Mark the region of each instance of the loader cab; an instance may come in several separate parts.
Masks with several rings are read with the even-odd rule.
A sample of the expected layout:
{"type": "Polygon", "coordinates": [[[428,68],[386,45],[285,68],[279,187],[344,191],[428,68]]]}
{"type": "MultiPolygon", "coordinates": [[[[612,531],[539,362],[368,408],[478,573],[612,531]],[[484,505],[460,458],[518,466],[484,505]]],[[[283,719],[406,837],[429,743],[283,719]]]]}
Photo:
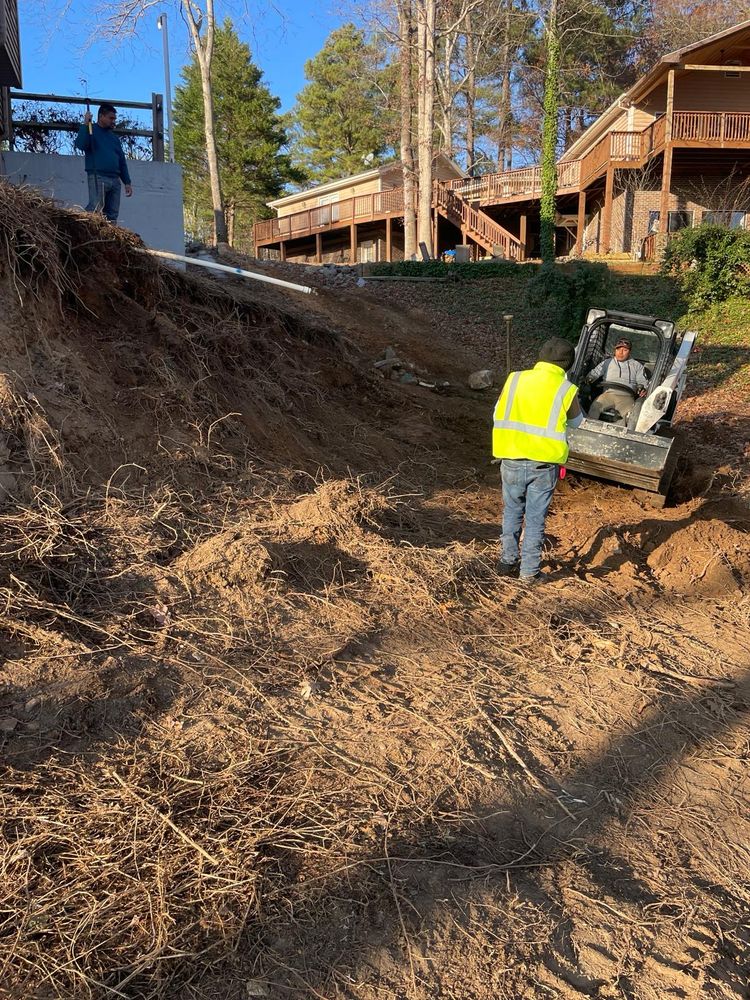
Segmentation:
{"type": "MultiPolygon", "coordinates": [[[[615,344],[624,337],[632,343],[630,356],[644,366],[648,380],[647,396],[661,383],[669,371],[676,353],[676,337],[673,323],[648,317],[601,309],[590,309],[577,346],[574,363],[568,376],[580,389],[581,404],[587,413],[593,401],[609,386],[600,379],[592,385],[588,381],[588,376],[601,361],[614,355],[615,344]]],[[[628,427],[635,426],[643,403],[643,398],[636,400],[626,422],[628,427]]],[[[605,422],[623,422],[618,415],[604,410],[598,419],[605,422]]]]}

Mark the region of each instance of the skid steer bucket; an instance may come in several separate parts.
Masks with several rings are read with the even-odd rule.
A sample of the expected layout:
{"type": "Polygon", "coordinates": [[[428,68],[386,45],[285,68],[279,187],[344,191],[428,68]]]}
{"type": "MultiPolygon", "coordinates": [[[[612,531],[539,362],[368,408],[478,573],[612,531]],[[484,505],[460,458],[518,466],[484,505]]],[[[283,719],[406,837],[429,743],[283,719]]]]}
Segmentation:
{"type": "Polygon", "coordinates": [[[597,421],[584,420],[581,426],[568,432],[570,452],[566,465],[570,470],[637,487],[666,496],[674,473],[678,455],[678,448],[673,438],[635,432],[617,425],[611,425],[597,421]]]}

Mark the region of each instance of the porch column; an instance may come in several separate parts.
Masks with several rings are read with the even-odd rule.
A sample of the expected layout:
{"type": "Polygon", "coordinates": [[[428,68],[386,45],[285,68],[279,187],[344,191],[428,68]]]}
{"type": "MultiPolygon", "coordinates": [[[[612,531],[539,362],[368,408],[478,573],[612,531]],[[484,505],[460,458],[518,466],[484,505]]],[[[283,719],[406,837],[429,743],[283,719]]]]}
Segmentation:
{"type": "Polygon", "coordinates": [[[315,238],[315,258],[317,265],[322,263],[322,233],[316,233],[315,238]]]}
{"type": "Polygon", "coordinates": [[[668,233],[668,217],[671,182],[673,152],[672,141],[675,73],[674,68],[670,68],[668,73],[664,149],[662,182],[660,196],[660,202],[659,233],[668,233]]]}
{"type": "Polygon", "coordinates": [[[390,216],[386,218],[386,246],[385,250],[387,262],[392,262],[392,219],[390,216]]]}
{"type": "Polygon", "coordinates": [[[527,236],[528,220],[527,215],[524,211],[520,216],[519,231],[519,240],[521,245],[520,256],[520,260],[526,260],[528,251],[527,240],[527,236]]]}
{"type": "Polygon", "coordinates": [[[438,215],[437,211],[433,211],[432,234],[432,254],[434,258],[438,258],[438,215]]]}
{"type": "Polygon", "coordinates": [[[585,221],[586,205],[586,192],[585,189],[579,192],[578,199],[578,208],[575,251],[578,255],[582,255],[584,247],[585,221]]]}
{"type": "Polygon", "coordinates": [[[350,264],[357,264],[357,225],[355,222],[351,222],[350,227],[350,264]]]}
{"type": "Polygon", "coordinates": [[[605,195],[602,216],[602,229],[601,252],[606,254],[611,252],[611,229],[614,175],[614,167],[608,166],[606,174],[605,187],[605,195]]]}
{"type": "Polygon", "coordinates": [[[286,241],[280,241],[280,259],[282,262],[286,261],[286,241]]]}

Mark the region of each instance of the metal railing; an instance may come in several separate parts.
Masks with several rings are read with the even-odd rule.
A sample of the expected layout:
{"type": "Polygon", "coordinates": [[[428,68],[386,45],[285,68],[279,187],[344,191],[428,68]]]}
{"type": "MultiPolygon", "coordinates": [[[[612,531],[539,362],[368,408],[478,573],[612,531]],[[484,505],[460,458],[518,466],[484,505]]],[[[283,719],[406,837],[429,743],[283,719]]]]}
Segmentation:
{"type": "Polygon", "coordinates": [[[94,115],[99,104],[110,103],[119,109],[130,109],[151,111],[151,128],[144,129],[114,126],[113,132],[121,136],[143,137],[151,139],[152,153],[152,161],[164,162],[164,115],[163,94],[152,93],[150,102],[142,102],[19,92],[11,90],[9,95],[10,105],[9,130],[6,137],[10,147],[13,151],[16,131],[21,129],[42,132],[60,132],[77,133],[82,121],[62,121],[24,120],[13,118],[13,102],[27,102],[44,104],[77,105],[91,105],[94,115]]]}

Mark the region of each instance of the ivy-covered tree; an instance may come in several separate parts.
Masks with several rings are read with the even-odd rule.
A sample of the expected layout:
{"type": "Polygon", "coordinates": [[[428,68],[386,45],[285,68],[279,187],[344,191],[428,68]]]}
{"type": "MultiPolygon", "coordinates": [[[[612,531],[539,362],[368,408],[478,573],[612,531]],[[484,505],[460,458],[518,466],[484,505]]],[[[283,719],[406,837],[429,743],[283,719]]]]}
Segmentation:
{"type": "Polygon", "coordinates": [[[393,94],[396,77],[395,66],[385,67],[382,48],[368,41],[364,31],[350,23],[331,33],[321,51],[304,65],[307,84],[298,96],[294,115],[296,134],[295,157],[310,176],[317,181],[325,181],[360,172],[393,156],[393,94]]]}
{"type": "MultiPolygon", "coordinates": [[[[216,142],[229,240],[234,245],[249,250],[253,223],[271,214],[265,202],[280,196],[288,182],[302,182],[304,176],[292,164],[287,149],[288,135],[279,112],[280,102],[263,82],[262,71],[254,64],[248,45],[241,40],[228,18],[216,31],[212,78],[216,142]]],[[[176,89],[174,108],[175,155],[183,169],[187,229],[196,236],[205,240],[212,232],[213,214],[205,141],[200,69],[195,58],[182,71],[182,82],[176,89]]]]}

